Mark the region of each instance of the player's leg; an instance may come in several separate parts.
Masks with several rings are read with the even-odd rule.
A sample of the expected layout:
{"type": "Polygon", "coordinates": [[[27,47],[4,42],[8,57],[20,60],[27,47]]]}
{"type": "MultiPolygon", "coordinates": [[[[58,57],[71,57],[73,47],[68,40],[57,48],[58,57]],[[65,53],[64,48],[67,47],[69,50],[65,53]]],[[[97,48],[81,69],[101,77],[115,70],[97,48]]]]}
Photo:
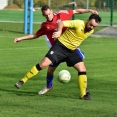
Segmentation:
{"type": "Polygon", "coordinates": [[[38,92],[39,95],[42,95],[46,93],[53,88],[52,82],[54,77],[54,72],[56,68],[57,67],[53,67],[49,66],[48,69],[46,79],[46,85],[43,89],[38,92]]]}
{"type": "MultiPolygon", "coordinates": [[[[46,83],[47,83],[46,87],[45,87],[37,93],[40,95],[42,95],[46,93],[53,88],[52,83],[52,79],[53,81],[54,74],[53,74],[58,65],[62,62],[65,62],[65,60],[63,60],[57,63],[51,64],[48,68],[46,79],[46,83]]],[[[78,47],[77,52],[80,56],[83,60],[85,58],[84,53],[80,51],[80,47],[79,49],[78,47]]],[[[88,92],[88,89],[87,90],[88,92]]]]}
{"type": "Polygon", "coordinates": [[[49,66],[48,69],[46,79],[46,86],[47,88],[51,88],[52,86],[52,81],[54,76],[54,72],[57,67],[55,67],[49,66]]]}
{"type": "MultiPolygon", "coordinates": [[[[80,56],[83,61],[85,57],[84,52],[81,52],[80,48],[77,48],[76,50],[77,52],[80,56]]],[[[88,86],[86,89],[86,92],[88,92],[88,86]]]]}
{"type": "Polygon", "coordinates": [[[75,52],[69,56],[67,61],[66,61],[68,66],[74,66],[74,67],[78,72],[78,85],[80,89],[80,99],[85,99],[90,100],[91,98],[90,94],[89,96],[90,93],[88,93],[90,92],[86,93],[87,82],[86,69],[86,68],[84,64],[84,63],[79,55],[78,53],[77,55],[77,51],[73,51],[75,52]]]}
{"type": "Polygon", "coordinates": [[[49,58],[45,57],[40,63],[32,67],[29,71],[28,73],[27,71],[27,73],[20,81],[15,84],[16,88],[20,88],[23,84],[27,82],[27,80],[28,80],[34,76],[40,71],[51,64],[52,62],[49,58]]]}
{"type": "Polygon", "coordinates": [[[68,56],[66,55],[70,53],[65,52],[67,51],[63,49],[63,45],[58,41],[56,41],[56,44],[55,42],[54,47],[53,45],[50,52],[48,52],[47,56],[51,56],[53,58],[54,56],[55,62],[53,62],[53,65],[55,68],[52,68],[52,66],[50,67],[49,68],[50,71],[49,72],[48,70],[49,74],[50,74],[51,71],[51,75],[49,75],[47,75],[47,85],[48,86],[41,90],[41,92],[40,90],[38,94],[44,94],[48,91],[49,91],[47,87],[49,87],[53,86],[52,85],[53,75],[53,73],[57,66],[62,62],[64,62],[64,59],[68,56]]]}
{"type": "Polygon", "coordinates": [[[46,85],[43,89],[38,92],[39,95],[42,95],[46,93],[53,88],[53,84],[52,83],[54,76],[54,72],[57,67],[61,62],[65,62],[64,58],[63,60],[60,61],[56,63],[54,63],[50,65],[49,65],[46,78],[46,85]]]}
{"type": "Polygon", "coordinates": [[[91,100],[91,97],[89,92],[86,92],[87,84],[87,79],[86,72],[86,68],[84,64],[84,62],[80,62],[76,64],[75,63],[74,67],[78,72],[78,83],[80,91],[80,99],[89,100],[91,100]]]}
{"type": "Polygon", "coordinates": [[[66,58],[66,55],[60,51],[63,51],[62,44],[58,41],[56,41],[56,43],[51,48],[46,55],[39,64],[39,69],[37,69],[37,67],[33,66],[35,67],[31,68],[31,70],[21,79],[22,80],[15,84],[16,87],[19,88],[29,79],[33,77],[35,75],[42,69],[43,69],[48,66],[52,63],[58,62],[63,59],[66,58]]]}

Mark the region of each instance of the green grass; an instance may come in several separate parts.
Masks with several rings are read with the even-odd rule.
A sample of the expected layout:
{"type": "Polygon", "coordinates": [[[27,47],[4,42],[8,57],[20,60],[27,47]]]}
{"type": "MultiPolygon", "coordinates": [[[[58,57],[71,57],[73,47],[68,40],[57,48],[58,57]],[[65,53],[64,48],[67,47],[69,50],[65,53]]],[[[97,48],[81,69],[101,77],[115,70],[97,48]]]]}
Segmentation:
{"type": "MultiPolygon", "coordinates": [[[[98,11],[100,16],[102,20],[100,24],[103,25],[110,25],[111,13],[109,12],[102,12],[98,11]]],[[[90,13],[85,13],[87,14],[83,14],[75,15],[75,18],[82,19],[82,20],[86,20],[90,15],[90,13]]],[[[113,22],[113,25],[116,25],[117,23],[116,18],[117,20],[117,16],[116,12],[113,12],[113,20],[112,18],[113,22]]]]}
{"type": "MultiPolygon", "coordinates": [[[[15,34],[13,33],[23,34],[24,30],[24,24],[22,23],[15,23],[5,22],[7,23],[0,22],[0,31],[7,34],[8,33],[10,32],[12,35],[12,33],[15,34]]],[[[33,30],[34,34],[40,27],[40,24],[33,24],[33,30]]]]}
{"type": "MultiPolygon", "coordinates": [[[[24,11],[22,10],[0,10],[0,21],[14,21],[23,22],[24,20],[24,11]]],[[[108,12],[102,12],[98,11],[100,16],[101,16],[102,20],[103,21],[99,24],[104,25],[110,25],[110,19],[111,15],[110,14],[112,13],[108,12]]],[[[45,19],[42,15],[41,11],[38,10],[34,12],[34,19],[33,17],[34,22],[38,23],[41,22],[45,21],[45,19]]],[[[87,13],[83,14],[75,15],[75,18],[78,19],[85,20],[89,17],[90,13],[87,13]]],[[[117,20],[117,13],[115,12],[113,12],[113,25],[116,25],[117,23],[116,18],[117,20]]]]}
{"type": "MultiPolygon", "coordinates": [[[[24,30],[24,26],[23,23],[15,23],[5,22],[7,23],[0,22],[0,31],[6,33],[6,36],[8,32],[9,33],[9,32],[14,34],[15,33],[21,34],[25,31],[22,30],[24,30]]],[[[33,24],[33,33],[34,33],[39,29],[40,25],[41,24],[33,24]]],[[[107,26],[100,26],[95,28],[95,32],[96,32],[106,27],[107,26]]],[[[10,34],[8,34],[8,35],[9,35],[10,34]]]]}
{"type": "MultiPolygon", "coordinates": [[[[117,117],[117,112],[116,110],[117,106],[116,104],[117,100],[116,96],[117,94],[116,89],[117,91],[117,86],[116,84],[117,80],[116,75],[117,77],[117,59],[116,61],[117,55],[116,53],[117,41],[115,38],[106,38],[108,37],[98,38],[90,37],[83,42],[80,47],[83,52],[84,52],[86,57],[84,61],[87,68],[88,83],[88,87],[91,94],[94,100],[89,101],[79,100],[79,90],[77,84],[77,71],[72,68],[68,68],[64,62],[59,66],[55,72],[55,77],[53,81],[54,88],[49,92],[45,95],[41,96],[36,93],[44,87],[46,82],[45,79],[47,68],[43,70],[37,75],[31,79],[23,86],[19,89],[16,89],[14,86],[15,83],[20,80],[31,67],[39,62],[44,56],[48,50],[43,36],[38,39],[34,40],[27,41],[23,41],[17,44],[13,44],[14,38],[24,35],[22,29],[22,24],[7,24],[8,28],[4,30],[2,29],[6,27],[4,27],[2,22],[2,27],[0,30],[0,51],[1,55],[0,60],[0,117],[117,117]],[[70,71],[72,77],[71,81],[67,84],[62,84],[57,80],[57,76],[58,72],[63,69],[66,69],[70,71]]],[[[35,25],[34,31],[39,27],[35,25]]]]}

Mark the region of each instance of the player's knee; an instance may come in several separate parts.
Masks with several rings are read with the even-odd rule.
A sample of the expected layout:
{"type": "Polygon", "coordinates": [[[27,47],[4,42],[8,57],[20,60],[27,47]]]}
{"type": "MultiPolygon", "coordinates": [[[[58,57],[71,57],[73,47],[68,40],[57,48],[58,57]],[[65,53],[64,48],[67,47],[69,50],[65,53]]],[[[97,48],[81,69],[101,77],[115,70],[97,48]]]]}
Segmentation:
{"type": "Polygon", "coordinates": [[[80,68],[79,66],[79,72],[84,72],[85,71],[86,73],[86,67],[85,66],[81,66],[80,68]]]}
{"type": "Polygon", "coordinates": [[[54,71],[48,70],[47,75],[52,75],[54,71]]]}
{"type": "Polygon", "coordinates": [[[46,57],[39,63],[39,64],[42,69],[46,68],[48,66],[52,63],[50,59],[46,57]]]}
{"type": "Polygon", "coordinates": [[[86,68],[84,64],[84,62],[82,62],[75,64],[74,67],[78,72],[86,72],[86,68]]]}
{"type": "Polygon", "coordinates": [[[39,64],[41,69],[43,69],[47,67],[48,65],[44,62],[39,64]]]}
{"type": "Polygon", "coordinates": [[[47,75],[53,75],[54,71],[55,71],[56,67],[49,67],[47,73],[47,75]]]}

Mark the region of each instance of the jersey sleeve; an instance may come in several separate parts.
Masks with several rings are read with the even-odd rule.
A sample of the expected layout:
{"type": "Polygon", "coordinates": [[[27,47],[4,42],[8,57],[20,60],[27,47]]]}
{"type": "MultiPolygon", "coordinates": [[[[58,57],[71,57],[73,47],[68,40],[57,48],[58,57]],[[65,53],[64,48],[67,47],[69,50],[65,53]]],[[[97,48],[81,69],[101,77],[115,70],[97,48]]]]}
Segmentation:
{"type": "Polygon", "coordinates": [[[54,31],[58,26],[58,24],[56,23],[48,22],[44,22],[41,24],[41,28],[35,33],[39,36],[46,35],[50,34],[49,35],[54,32],[54,31]]]}
{"type": "Polygon", "coordinates": [[[60,16],[60,18],[62,21],[65,20],[70,20],[71,19],[73,14],[73,10],[62,10],[58,12],[60,16]]]}
{"type": "Polygon", "coordinates": [[[44,32],[42,24],[41,23],[41,28],[35,33],[39,36],[45,35],[44,34],[44,32]]]}

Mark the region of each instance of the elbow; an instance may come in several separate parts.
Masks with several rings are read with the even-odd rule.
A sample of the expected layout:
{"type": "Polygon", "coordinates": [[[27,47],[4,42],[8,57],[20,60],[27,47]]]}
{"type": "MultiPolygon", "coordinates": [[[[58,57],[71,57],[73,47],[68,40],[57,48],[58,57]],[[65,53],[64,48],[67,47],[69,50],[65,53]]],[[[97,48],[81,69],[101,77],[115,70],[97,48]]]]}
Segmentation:
{"type": "Polygon", "coordinates": [[[31,37],[34,39],[38,38],[38,36],[39,35],[35,34],[31,37]]]}

